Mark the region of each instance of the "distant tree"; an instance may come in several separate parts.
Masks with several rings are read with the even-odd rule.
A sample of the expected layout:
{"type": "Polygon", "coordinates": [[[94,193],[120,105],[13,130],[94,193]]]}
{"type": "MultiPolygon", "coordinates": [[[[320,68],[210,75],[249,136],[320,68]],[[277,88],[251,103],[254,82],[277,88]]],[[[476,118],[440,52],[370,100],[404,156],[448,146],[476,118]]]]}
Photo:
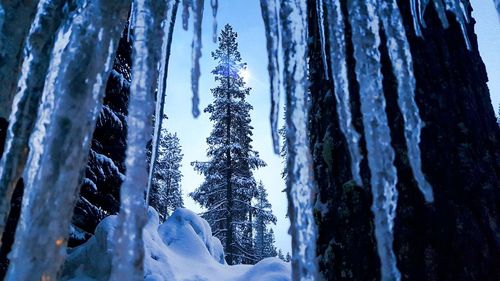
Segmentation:
{"type": "Polygon", "coordinates": [[[287,252],[286,257],[285,255],[285,260],[286,262],[290,262],[291,261],[291,257],[290,252],[287,252]]]}
{"type": "Polygon", "coordinates": [[[165,127],[161,131],[161,136],[158,151],[158,156],[153,176],[150,198],[150,205],[157,210],[161,221],[164,221],[166,217],[176,209],[184,206],[182,195],[181,184],[182,174],[180,170],[183,156],[179,140],[176,133],[169,133],[165,127]]]}
{"type": "Polygon", "coordinates": [[[272,228],[271,228],[265,232],[264,235],[264,253],[263,258],[271,257],[275,257],[277,254],[275,243],[275,237],[274,232],[272,228]]]}
{"type": "Polygon", "coordinates": [[[250,111],[253,107],[245,100],[250,91],[246,86],[239,72],[246,66],[241,60],[236,40],[237,34],[230,25],[226,25],[219,36],[219,46],[211,55],[218,63],[212,72],[219,85],[211,90],[215,99],[204,111],[210,114],[210,119],[214,124],[213,130],[207,140],[208,147],[207,155],[210,161],[204,162],[193,162],[194,169],[205,176],[205,180],[190,196],[207,210],[202,215],[210,225],[215,236],[220,239],[225,249],[227,264],[243,263],[254,254],[248,251],[250,233],[251,201],[256,193],[256,184],[252,171],[265,165],[251,145],[253,128],[250,124],[250,111]]]}
{"type": "Polygon", "coordinates": [[[277,257],[283,261],[286,261],[282,251],[280,248],[278,251],[277,257]]]}
{"type": "Polygon", "coordinates": [[[272,213],[272,206],[269,202],[267,197],[268,195],[266,191],[262,182],[260,181],[257,187],[256,205],[252,208],[255,215],[255,236],[254,240],[255,250],[257,261],[259,261],[267,257],[276,256],[276,251],[274,239],[274,233],[269,233],[269,231],[272,232],[272,229],[268,231],[268,227],[267,226],[271,223],[276,223],[276,217],[272,213]]]}

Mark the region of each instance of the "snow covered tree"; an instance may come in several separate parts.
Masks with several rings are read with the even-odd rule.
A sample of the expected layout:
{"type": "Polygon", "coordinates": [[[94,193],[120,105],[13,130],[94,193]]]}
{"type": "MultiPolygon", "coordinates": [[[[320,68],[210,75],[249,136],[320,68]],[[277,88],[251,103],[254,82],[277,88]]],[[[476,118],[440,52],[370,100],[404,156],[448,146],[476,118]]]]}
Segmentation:
{"type": "Polygon", "coordinates": [[[160,141],[159,145],[158,156],[153,174],[153,178],[150,197],[150,205],[157,210],[161,221],[164,221],[166,217],[176,209],[184,206],[182,195],[181,185],[182,175],[180,169],[183,156],[181,148],[177,134],[168,132],[166,128],[162,128],[160,141]]]}
{"type": "Polygon", "coordinates": [[[275,257],[277,254],[275,243],[275,239],[274,230],[270,228],[264,232],[264,241],[263,254],[262,258],[273,257],[275,257]]]}
{"type": "Polygon", "coordinates": [[[246,251],[245,247],[248,242],[248,231],[250,217],[251,201],[256,193],[256,184],[252,171],[265,165],[264,161],[260,159],[257,151],[252,148],[252,128],[249,111],[253,108],[246,100],[246,96],[250,94],[250,88],[246,88],[240,72],[245,66],[241,59],[236,40],[237,34],[230,25],[226,25],[218,38],[219,44],[217,50],[213,52],[212,57],[219,62],[212,72],[219,85],[211,90],[215,99],[204,111],[210,114],[210,119],[214,124],[213,130],[207,140],[208,147],[207,154],[209,160],[205,162],[193,162],[192,164],[196,170],[205,176],[205,180],[190,196],[207,210],[201,215],[208,221],[216,237],[220,239],[225,249],[226,259],[228,264],[240,263],[251,254],[246,251]]]}
{"type": "Polygon", "coordinates": [[[272,214],[271,207],[272,207],[267,198],[268,195],[266,191],[262,182],[259,182],[257,189],[256,203],[253,208],[255,215],[255,233],[254,244],[257,261],[261,260],[267,257],[276,256],[276,249],[274,245],[274,234],[272,229],[268,230],[267,226],[271,223],[276,223],[276,217],[272,214]]]}
{"type": "Polygon", "coordinates": [[[286,262],[290,262],[291,261],[291,257],[290,252],[287,252],[286,257],[285,255],[285,260],[286,262]]]}
{"type": "Polygon", "coordinates": [[[278,258],[284,261],[285,261],[285,258],[281,249],[279,249],[277,255],[278,258]]]}

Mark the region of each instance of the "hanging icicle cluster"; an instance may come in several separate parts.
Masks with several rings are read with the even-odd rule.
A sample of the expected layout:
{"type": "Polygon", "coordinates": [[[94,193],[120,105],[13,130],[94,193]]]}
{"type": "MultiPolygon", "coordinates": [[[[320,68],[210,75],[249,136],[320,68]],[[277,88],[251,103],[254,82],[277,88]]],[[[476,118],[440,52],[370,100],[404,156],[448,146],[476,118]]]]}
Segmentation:
{"type": "Polygon", "coordinates": [[[42,94],[46,74],[50,59],[50,51],[54,43],[55,32],[62,22],[63,16],[62,8],[65,1],[60,0],[56,1],[41,1],[36,15],[27,39],[25,49],[25,56],[21,70],[21,74],[18,84],[19,90],[14,98],[4,153],[0,162],[0,237],[2,235],[10,208],[10,200],[15,187],[22,174],[28,156],[27,154],[28,140],[36,119],[37,110],[42,94]]]}
{"type": "Polygon", "coordinates": [[[281,1],[279,8],[280,12],[278,17],[278,2],[274,0],[261,0],[262,14],[265,26],[268,51],[272,109],[271,110],[271,124],[275,151],[279,150],[277,130],[277,124],[279,104],[279,66],[278,62],[279,26],[281,26],[282,36],[282,46],[284,66],[283,70],[287,109],[286,111],[288,159],[288,179],[287,194],[289,201],[289,214],[291,222],[292,246],[293,257],[292,261],[293,275],[293,280],[315,280],[319,277],[316,259],[316,247],[317,231],[313,212],[315,185],[313,178],[312,161],[307,130],[309,105],[308,100],[308,92],[309,88],[307,68],[308,40],[307,6],[305,1],[281,1]]]}
{"type": "MultiPolygon", "coordinates": [[[[30,17],[13,20],[12,6],[0,4],[0,56],[8,58],[0,68],[2,85],[16,85],[17,72],[11,73],[20,60],[2,54],[17,54],[27,36],[17,93],[8,90],[16,87],[2,87],[0,115],[10,115],[6,149],[0,164],[0,232],[9,207],[10,195],[22,172],[26,187],[7,280],[54,280],[63,262],[72,209],[78,194],[79,179],[88,153],[90,140],[101,105],[106,81],[109,74],[118,40],[130,2],[101,0],[80,3],[71,11],[67,11],[62,0],[41,0],[36,8],[36,1],[26,1],[22,13],[36,15],[32,23],[30,17]]],[[[360,87],[361,109],[373,200],[372,210],[375,220],[375,233],[383,280],[401,280],[393,248],[393,227],[397,204],[397,177],[382,84],[379,25],[383,26],[390,60],[397,83],[398,103],[405,125],[404,133],[411,168],[419,189],[427,202],[433,202],[433,190],[422,173],[419,144],[422,124],[415,100],[415,81],[410,50],[402,19],[396,0],[315,0],[320,30],[321,52],[326,77],[332,80],[341,130],[347,141],[353,178],[358,185],[362,184],[359,168],[361,157],[359,142],[360,136],[352,124],[350,93],[348,82],[345,25],[351,25],[356,77],[360,87]],[[347,18],[342,14],[341,5],[347,5],[347,18]]],[[[111,280],[141,280],[143,276],[142,263],[143,259],[142,234],[146,212],[144,194],[151,180],[144,165],[146,158],[145,146],[151,130],[150,118],[154,111],[156,118],[150,177],[155,161],[164,102],[171,42],[179,0],[134,0],[130,23],[133,30],[133,61],[126,163],[127,176],[121,191],[121,206],[111,280]],[[155,113],[153,94],[158,85],[157,104],[155,113]]],[[[287,109],[288,177],[289,214],[292,222],[293,280],[317,280],[316,247],[317,232],[313,212],[315,189],[307,129],[308,117],[308,21],[306,1],[261,0],[268,52],[271,100],[271,123],[274,151],[279,152],[278,125],[280,75],[279,58],[280,30],[284,66],[283,70],[287,109]]],[[[465,24],[469,21],[467,0],[409,0],[411,5],[416,35],[422,36],[425,9],[432,2],[444,27],[449,25],[445,12],[452,13],[462,29],[466,45],[470,48],[465,24]]],[[[200,75],[201,41],[204,0],[183,0],[182,25],[187,30],[190,10],[193,14],[192,68],[191,75],[193,97],[192,113],[196,118],[199,114],[198,80],[200,75]]],[[[218,0],[211,0],[214,38],[216,41],[218,0]]],[[[500,14],[500,1],[494,1],[500,14]]]]}
{"type": "Polygon", "coordinates": [[[268,69],[270,80],[271,111],[270,116],[270,120],[273,144],[274,153],[279,154],[280,149],[279,146],[278,121],[279,117],[280,101],[280,76],[279,59],[278,55],[279,51],[279,22],[278,9],[276,1],[262,0],[260,1],[262,16],[264,22],[266,37],[266,42],[268,53],[268,69]]]}
{"type": "Polygon", "coordinates": [[[11,261],[6,280],[55,280],[66,255],[66,244],[73,208],[77,198],[80,178],[88,156],[90,142],[97,116],[100,111],[106,81],[111,69],[117,44],[123,27],[119,22],[127,12],[129,6],[126,1],[95,1],[78,7],[66,17],[60,17],[64,1],[44,0],[39,3],[36,17],[30,30],[26,47],[22,73],[19,83],[20,88],[11,118],[10,137],[11,142],[5,155],[10,155],[2,164],[2,173],[6,178],[5,182],[12,182],[19,173],[3,173],[9,169],[20,170],[25,158],[26,144],[24,138],[29,135],[33,122],[33,115],[25,111],[38,107],[34,103],[41,99],[36,124],[29,141],[29,156],[23,176],[25,185],[20,221],[16,231],[15,241],[11,255],[11,261]],[[44,47],[50,46],[58,28],[52,53],[44,52],[44,47]],[[21,135],[22,143],[14,144],[17,132],[21,135]]]}
{"type": "MultiPolygon", "coordinates": [[[[331,75],[334,86],[334,93],[337,104],[337,111],[339,118],[339,123],[341,130],[345,137],[348,147],[351,159],[351,170],[352,176],[357,185],[362,185],[360,173],[360,165],[362,157],[359,147],[359,142],[360,136],[353,127],[349,91],[346,55],[345,36],[344,32],[345,28],[344,20],[339,0],[328,0],[324,3],[327,14],[329,35],[329,41],[330,61],[332,69],[331,75]]],[[[324,34],[324,24],[320,24],[321,34],[324,34]]],[[[323,3],[319,1],[316,6],[322,7],[323,3]]],[[[323,60],[326,62],[326,56],[323,60]]]]}
{"type": "Polygon", "coordinates": [[[170,13],[172,1],[138,0],[134,3],[133,28],[133,63],[128,112],[127,144],[126,155],[126,178],[120,190],[121,204],[118,218],[119,222],[117,230],[115,234],[116,238],[110,280],[142,280],[144,276],[143,264],[144,254],[144,248],[142,236],[142,231],[146,223],[147,215],[147,209],[144,198],[145,190],[148,184],[148,173],[144,165],[146,161],[146,149],[151,129],[150,117],[154,114],[154,101],[153,96],[159,75],[159,67],[161,58],[165,58],[165,53],[162,57],[162,49],[157,46],[167,46],[168,30],[166,34],[162,24],[170,13]]]}
{"type": "MultiPolygon", "coordinates": [[[[415,99],[415,90],[416,86],[410,49],[400,12],[395,0],[351,0],[344,2],[337,0],[316,0],[316,10],[318,17],[322,59],[325,67],[325,77],[332,80],[339,119],[339,126],[346,140],[351,160],[351,169],[352,177],[358,185],[362,185],[360,170],[361,155],[359,145],[360,136],[353,126],[352,121],[349,81],[347,70],[345,25],[347,21],[351,27],[354,52],[356,77],[360,86],[361,108],[369,167],[372,176],[370,180],[373,197],[372,209],[375,219],[375,233],[378,251],[381,261],[382,280],[400,280],[401,276],[396,264],[396,259],[393,249],[393,226],[396,212],[398,193],[396,188],[397,174],[394,164],[395,152],[391,145],[391,134],[385,110],[385,100],[382,83],[381,62],[379,48],[381,42],[379,25],[383,26],[388,52],[394,75],[397,81],[398,104],[404,119],[404,134],[408,151],[409,163],[418,186],[426,202],[432,202],[434,198],[432,188],[425,178],[421,168],[421,159],[419,146],[421,129],[423,125],[415,99]],[[341,5],[347,5],[347,18],[342,14],[341,5]],[[328,70],[327,62],[331,65],[331,74],[328,70]]],[[[295,52],[298,45],[302,48],[301,28],[300,5],[296,3],[281,5],[281,18],[285,67],[284,71],[288,110],[294,110],[294,105],[289,102],[301,97],[302,83],[296,73],[287,68],[301,56],[295,52]]],[[[428,4],[432,1],[444,27],[449,26],[445,14],[448,10],[454,15],[462,29],[466,45],[470,49],[466,28],[468,20],[468,1],[456,0],[410,0],[414,19],[415,33],[422,36],[421,27],[425,27],[423,15],[428,4]]],[[[267,40],[272,104],[271,125],[274,141],[276,96],[279,73],[277,53],[278,31],[277,20],[271,16],[276,14],[276,1],[261,0],[261,5],[267,40]]],[[[289,193],[292,208],[300,202],[292,183],[289,193]]],[[[292,230],[296,224],[307,229],[310,223],[293,217],[292,230]]],[[[299,233],[294,233],[294,243],[305,243],[304,236],[299,233]]],[[[295,115],[289,114],[287,126],[297,126],[295,115]]],[[[309,207],[306,203],[293,213],[307,212],[309,207]]],[[[299,260],[304,256],[294,248],[294,259],[299,260]]],[[[293,130],[288,129],[288,142],[294,141],[293,130]]],[[[291,161],[288,169],[295,169],[297,163],[291,161]]],[[[314,188],[308,185],[306,194],[311,194],[314,188]]],[[[298,165],[313,165],[307,160],[298,165]]],[[[305,57],[302,62],[304,69],[307,60],[305,57]]],[[[291,171],[290,178],[296,176],[291,171]]],[[[295,137],[304,133],[299,131],[295,137]]],[[[296,141],[289,146],[297,145],[296,141]]],[[[300,177],[294,179],[300,181],[300,177]]]]}
{"type": "Polygon", "coordinates": [[[449,24],[446,14],[446,12],[452,13],[460,26],[467,47],[470,51],[471,46],[466,27],[466,24],[470,21],[468,12],[470,7],[469,0],[411,0],[411,10],[413,17],[413,23],[416,35],[423,37],[421,27],[426,28],[426,24],[424,18],[425,12],[430,2],[432,2],[442,24],[443,28],[448,28],[449,24]]]}
{"type": "Polygon", "coordinates": [[[171,51],[171,48],[178,7],[180,0],[173,0],[173,7],[171,8],[166,20],[163,23],[163,32],[167,35],[167,39],[163,42],[161,55],[162,55],[159,67],[159,76],[156,100],[154,130],[153,134],[152,145],[148,183],[146,195],[146,202],[149,203],[149,196],[153,178],[153,174],[158,155],[158,150],[161,134],[160,134],[163,123],[163,115],[165,104],[166,92],[167,86],[168,68],[171,51]]]}

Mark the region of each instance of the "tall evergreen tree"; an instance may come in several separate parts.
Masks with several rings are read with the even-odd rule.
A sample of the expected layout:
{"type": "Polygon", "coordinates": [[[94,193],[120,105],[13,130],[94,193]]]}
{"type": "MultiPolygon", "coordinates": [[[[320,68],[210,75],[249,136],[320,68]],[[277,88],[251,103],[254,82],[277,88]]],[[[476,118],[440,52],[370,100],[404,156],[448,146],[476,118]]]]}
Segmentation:
{"type": "Polygon", "coordinates": [[[202,216],[209,222],[215,236],[220,239],[225,249],[227,264],[234,264],[243,262],[249,255],[245,248],[248,241],[248,230],[250,217],[251,202],[256,190],[256,184],[252,171],[265,165],[251,145],[253,128],[250,124],[250,111],[253,107],[246,101],[246,97],[250,92],[250,88],[246,87],[240,73],[245,66],[241,59],[236,40],[237,34],[230,25],[226,25],[218,38],[219,46],[211,55],[218,63],[212,72],[219,85],[211,90],[215,100],[205,109],[214,125],[211,135],[207,138],[208,148],[207,155],[210,161],[204,162],[193,162],[192,164],[196,170],[205,176],[205,181],[190,196],[207,210],[202,216]]]}
{"type": "Polygon", "coordinates": [[[182,175],[180,169],[183,156],[181,148],[177,134],[168,132],[164,127],[161,131],[161,136],[158,151],[158,156],[153,175],[150,198],[150,205],[157,210],[161,221],[165,220],[166,217],[176,209],[184,206],[182,197],[181,184],[182,175]]]}
{"type": "Polygon", "coordinates": [[[256,203],[254,207],[255,219],[255,236],[254,241],[255,253],[257,261],[261,260],[264,258],[272,256],[276,256],[276,249],[274,245],[274,234],[271,228],[269,231],[267,226],[271,223],[276,223],[276,217],[272,214],[271,207],[272,207],[267,198],[268,195],[266,191],[262,182],[259,182],[257,189],[256,203]]]}

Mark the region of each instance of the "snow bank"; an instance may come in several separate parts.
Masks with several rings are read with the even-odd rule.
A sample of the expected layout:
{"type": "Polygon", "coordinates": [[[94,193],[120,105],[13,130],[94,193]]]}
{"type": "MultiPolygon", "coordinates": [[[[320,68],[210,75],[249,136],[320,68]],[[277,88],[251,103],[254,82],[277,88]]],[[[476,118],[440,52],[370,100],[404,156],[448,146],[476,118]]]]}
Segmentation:
{"type": "MultiPolygon", "coordinates": [[[[206,221],[188,209],[178,209],[168,218],[166,222],[160,225],[158,215],[154,209],[150,208],[148,212],[148,222],[144,231],[145,255],[144,266],[145,276],[144,280],[152,281],[291,281],[290,265],[276,258],[268,258],[253,266],[247,265],[240,265],[230,266],[225,263],[223,249],[219,240],[212,236],[210,227],[206,221]]],[[[86,281],[95,280],[108,280],[110,272],[114,239],[113,232],[116,226],[116,216],[109,216],[98,225],[95,235],[84,244],[70,251],[63,272],[62,280],[86,281]]]]}

